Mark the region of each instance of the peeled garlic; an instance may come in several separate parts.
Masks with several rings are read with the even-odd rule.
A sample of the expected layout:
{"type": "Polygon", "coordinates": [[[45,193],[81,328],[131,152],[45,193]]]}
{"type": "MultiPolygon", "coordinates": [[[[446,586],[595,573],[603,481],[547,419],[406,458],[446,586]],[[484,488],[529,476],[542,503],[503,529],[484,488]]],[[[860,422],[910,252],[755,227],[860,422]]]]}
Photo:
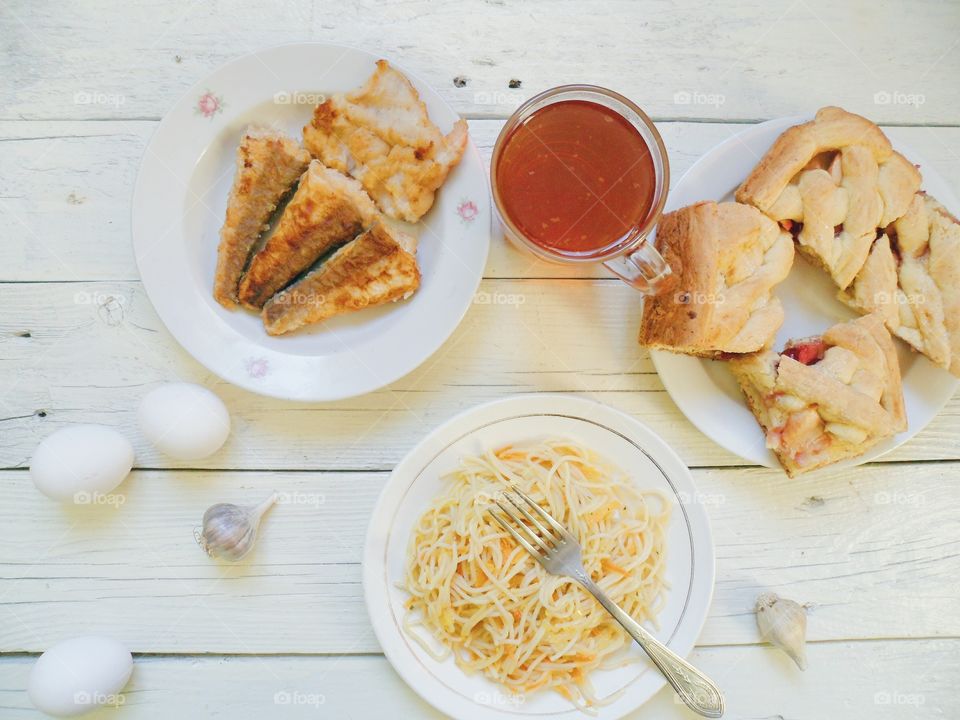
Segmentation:
{"type": "Polygon", "coordinates": [[[762,637],[788,654],[801,670],[805,670],[807,665],[805,649],[806,619],[806,608],[792,600],[780,597],[773,593],[763,593],[757,599],[755,607],[757,624],[762,637]]]}
{"type": "Polygon", "coordinates": [[[256,540],[258,528],[262,517],[277,500],[277,494],[275,492],[261,504],[254,506],[242,506],[226,503],[214,504],[204,513],[202,529],[195,532],[196,539],[210,556],[231,561],[241,560],[253,547],[256,540]]]}

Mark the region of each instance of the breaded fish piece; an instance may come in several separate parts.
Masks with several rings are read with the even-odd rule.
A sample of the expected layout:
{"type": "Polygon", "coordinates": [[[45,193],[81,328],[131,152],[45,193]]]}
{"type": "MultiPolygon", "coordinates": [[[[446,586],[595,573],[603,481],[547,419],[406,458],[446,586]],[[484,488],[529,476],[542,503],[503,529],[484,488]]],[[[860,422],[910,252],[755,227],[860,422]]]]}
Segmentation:
{"type": "Polygon", "coordinates": [[[358,182],[313,160],[301,179],[297,191],[282,213],[273,232],[252,259],[239,285],[239,301],[246,307],[259,310],[269,298],[309,268],[328,251],[352,239],[375,222],[379,215],[374,204],[358,182]]]}
{"type": "Polygon", "coordinates": [[[419,288],[420,274],[416,259],[416,238],[388,227],[385,223],[379,223],[335,253],[318,268],[290,287],[270,299],[263,308],[262,317],[267,334],[280,336],[309,324],[320,322],[337,315],[409,297],[419,288]]]}
{"type": "Polygon", "coordinates": [[[310,155],[295,140],[269,128],[248,127],[237,150],[235,179],[228,199],[225,222],[221,229],[216,272],[214,280],[214,297],[223,307],[232,308],[237,304],[238,283],[249,256],[266,224],[280,201],[303,173],[310,161],[310,155]]]}
{"type": "Polygon", "coordinates": [[[311,154],[325,164],[358,179],[383,212],[391,217],[411,222],[417,222],[432,206],[436,192],[463,154],[468,138],[466,121],[459,119],[446,137],[429,118],[425,105],[408,79],[385,60],[379,60],[375,71],[363,87],[351,92],[334,94],[316,108],[311,123],[304,128],[304,144],[311,154]]]}
{"type": "Polygon", "coordinates": [[[323,169],[326,182],[335,190],[343,195],[351,201],[359,213],[365,230],[370,228],[383,218],[376,205],[361,184],[355,179],[335,169],[326,167],[318,161],[311,161],[323,169]]]}

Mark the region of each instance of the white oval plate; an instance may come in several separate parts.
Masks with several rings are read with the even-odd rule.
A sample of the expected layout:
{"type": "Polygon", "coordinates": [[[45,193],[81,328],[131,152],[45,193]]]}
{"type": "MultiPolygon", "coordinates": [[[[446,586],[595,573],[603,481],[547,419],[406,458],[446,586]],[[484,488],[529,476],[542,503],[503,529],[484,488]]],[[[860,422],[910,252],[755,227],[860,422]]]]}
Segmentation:
{"type": "MultiPolygon", "coordinates": [[[[581,713],[556,693],[539,692],[518,701],[498,685],[478,675],[466,675],[451,658],[439,663],[403,630],[403,603],[408,594],[397,586],[403,580],[407,545],[413,525],[435,496],[443,490],[442,476],[458,466],[461,458],[500,445],[551,436],[569,437],[590,447],[624,470],[642,487],[661,490],[673,499],[673,515],[668,531],[667,559],[668,601],[659,618],[661,629],[650,631],[683,657],[691,651],[704,623],[712,597],[714,578],[714,549],[705,508],[697,494],[689,470],[663,440],[634,418],[594,401],[569,396],[548,394],[517,396],[481,405],[451,419],[420,442],[396,467],[378,499],[368,530],[364,555],[364,593],[372,624],[385,655],[405,681],[425,700],[444,713],[459,720],[480,720],[529,717],[582,717],[581,713]]],[[[623,691],[613,703],[599,707],[596,717],[602,720],[616,719],[641,706],[665,684],[664,679],[636,645],[630,649],[641,661],[619,669],[594,672],[590,677],[600,698],[623,691]]]]}
{"type": "MultiPolygon", "coordinates": [[[[136,259],[145,289],[167,329],[190,354],[222,379],[257,393],[294,400],[332,400],[367,393],[397,380],[427,359],[453,332],[472,302],[486,262],[490,232],[490,207],[485,170],[472,142],[440,191],[432,209],[412,230],[420,239],[418,258],[422,274],[422,286],[410,300],[345,315],[289,336],[269,337],[254,312],[225,310],[211,296],[219,234],[234,173],[236,147],[246,126],[254,122],[276,126],[298,139],[322,95],[358,87],[369,77],[379,56],[358,49],[317,43],[306,43],[269,48],[225,64],[191,89],[165,117],[148,145],[135,186],[132,227],[136,259]]],[[[427,85],[404,70],[419,92],[433,121],[447,133],[459,116],[427,85]]]]}
{"type": "MultiPolygon", "coordinates": [[[[682,412],[702,432],[723,447],[750,462],[773,468],[780,467],[775,455],[766,447],[763,433],[745,404],[741,391],[725,363],[659,351],[651,351],[652,360],[666,389],[682,412]]],[[[703,156],[686,172],[668,198],[666,212],[703,200],[732,201],[736,189],[780,134],[787,128],[809,118],[796,117],[775,120],[755,125],[718,145],[703,156]]],[[[836,288],[830,278],[798,255],[787,280],[774,290],[785,307],[785,322],[778,332],[774,347],[780,349],[788,339],[818,335],[834,324],[854,318],[858,315],[836,299],[836,288]]],[[[863,455],[831,465],[828,469],[835,470],[871,461],[903,444],[927,425],[951,398],[960,380],[913,351],[903,342],[895,340],[898,349],[908,423],[907,430],[875,446],[863,455]]],[[[921,167],[924,188],[954,213],[960,213],[960,203],[947,182],[919,155],[897,140],[897,128],[884,128],[885,132],[900,152],[921,167]]]]}

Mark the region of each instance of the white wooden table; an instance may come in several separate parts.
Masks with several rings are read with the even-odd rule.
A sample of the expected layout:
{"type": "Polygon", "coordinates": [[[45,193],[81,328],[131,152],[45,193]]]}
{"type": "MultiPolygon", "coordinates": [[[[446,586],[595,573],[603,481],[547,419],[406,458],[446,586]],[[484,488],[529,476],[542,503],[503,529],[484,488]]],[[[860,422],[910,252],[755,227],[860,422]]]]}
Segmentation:
{"type": "MultiPolygon", "coordinates": [[[[36,717],[23,689],[35,655],[64,637],[93,632],[113,634],[136,653],[136,669],[120,714],[102,710],[95,718],[438,717],[402,683],[379,653],[362,600],[359,559],[368,515],[390,469],[416,440],[461,409],[511,393],[561,391],[590,396],[631,413],[663,435],[692,468],[709,507],[718,551],[715,602],[693,659],[726,688],[730,718],[810,720],[960,717],[960,401],[956,397],[928,428],[881,463],[801,481],[743,463],[697,432],[667,397],[646,353],[634,343],[640,307],[635,293],[597,268],[586,272],[533,263],[506,245],[496,227],[483,291],[520,295],[523,304],[477,304],[445,346],[420,369],[381,392],[333,404],[305,405],[260,398],[222,383],[184,353],[159,322],[138,280],[128,228],[132,185],[145,144],[166,111],[187,88],[220,63],[264,46],[304,40],[342,41],[393,57],[433,85],[469,121],[473,140],[487,157],[503,120],[520,100],[549,86],[586,81],[620,90],[648,110],[664,135],[676,180],[700,154],[749,123],[835,104],[905,129],[910,141],[960,190],[960,5],[929,0],[886,4],[829,0],[703,2],[517,2],[465,0],[445,6],[426,0],[383,6],[374,0],[323,2],[81,2],[68,4],[0,0],[0,560],[0,718],[36,717]],[[136,442],[137,467],[123,487],[123,508],[61,508],[36,492],[25,470],[37,441],[59,427],[82,421],[112,425],[136,442]],[[198,382],[213,388],[228,404],[236,427],[224,450],[201,464],[179,467],[147,445],[135,430],[135,408],[147,389],[171,379],[198,382]],[[257,499],[271,489],[305,496],[271,512],[251,562],[227,568],[209,561],[193,543],[192,529],[212,502],[257,499]],[[769,589],[810,604],[808,672],[759,642],[751,609],[757,593],[769,589]]],[[[635,718],[690,718],[666,690],[635,718]]]]}

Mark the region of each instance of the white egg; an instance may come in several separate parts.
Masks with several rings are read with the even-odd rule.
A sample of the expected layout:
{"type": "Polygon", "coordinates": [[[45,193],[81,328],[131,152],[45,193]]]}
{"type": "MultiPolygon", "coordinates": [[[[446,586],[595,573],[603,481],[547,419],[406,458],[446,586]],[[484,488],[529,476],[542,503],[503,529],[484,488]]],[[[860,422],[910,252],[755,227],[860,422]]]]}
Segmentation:
{"type": "Polygon", "coordinates": [[[118,642],[110,638],[95,636],[83,636],[60,642],[44,652],[33,666],[28,680],[27,693],[34,706],[47,714],[62,717],[81,715],[103,705],[118,706],[124,702],[120,693],[129,680],[133,667],[133,660],[130,652],[118,642]]]}
{"type": "Polygon", "coordinates": [[[204,458],[218,451],[228,437],[231,425],[230,417],[225,405],[216,394],[201,386],[188,383],[169,383],[156,388],[144,397],[139,408],[138,418],[142,432],[157,449],[177,459],[191,460],[204,458]]]}
{"type": "Polygon", "coordinates": [[[32,479],[39,490],[51,498],[64,502],[89,503],[99,494],[109,493],[123,481],[131,470],[134,460],[133,447],[125,437],[115,430],[104,426],[83,424],[65,427],[46,437],[37,447],[31,460],[30,471],[32,479]]]}

